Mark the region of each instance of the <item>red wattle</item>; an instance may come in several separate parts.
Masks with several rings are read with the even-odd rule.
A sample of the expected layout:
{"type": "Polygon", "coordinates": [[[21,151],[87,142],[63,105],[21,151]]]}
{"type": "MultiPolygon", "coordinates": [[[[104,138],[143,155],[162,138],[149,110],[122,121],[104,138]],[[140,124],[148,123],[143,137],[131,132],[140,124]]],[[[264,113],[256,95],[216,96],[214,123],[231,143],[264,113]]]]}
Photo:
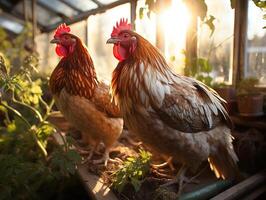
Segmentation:
{"type": "Polygon", "coordinates": [[[115,44],[113,48],[113,53],[115,57],[116,58],[120,61],[122,61],[126,59],[127,59],[128,55],[129,57],[128,53],[129,54],[127,50],[119,45],[115,44]]]}
{"type": "Polygon", "coordinates": [[[61,57],[66,57],[68,53],[66,48],[61,45],[57,44],[59,45],[57,45],[55,50],[57,55],[61,57]]]}
{"type": "Polygon", "coordinates": [[[113,51],[114,57],[120,61],[124,60],[123,59],[119,54],[118,49],[119,48],[118,45],[114,45],[113,47],[113,51]]]}

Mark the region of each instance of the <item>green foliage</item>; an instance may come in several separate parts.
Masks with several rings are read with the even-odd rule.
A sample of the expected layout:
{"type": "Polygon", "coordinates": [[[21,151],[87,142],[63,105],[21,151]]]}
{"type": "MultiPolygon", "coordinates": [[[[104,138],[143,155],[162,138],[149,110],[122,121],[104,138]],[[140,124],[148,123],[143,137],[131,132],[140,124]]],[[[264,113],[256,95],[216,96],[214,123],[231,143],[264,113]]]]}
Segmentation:
{"type": "Polygon", "coordinates": [[[266,9],[266,1],[264,0],[252,0],[257,7],[264,9],[266,9]]]}
{"type": "Polygon", "coordinates": [[[139,15],[141,20],[144,16],[145,10],[148,17],[150,17],[151,12],[157,13],[157,14],[163,10],[168,8],[171,4],[172,0],[166,0],[162,1],[154,0],[145,0],[145,7],[141,7],[139,10],[139,15]]]}
{"type": "Polygon", "coordinates": [[[124,188],[127,184],[132,184],[136,192],[137,191],[139,190],[143,179],[149,171],[150,167],[151,155],[149,152],[143,150],[139,150],[139,152],[138,157],[130,157],[125,161],[124,162],[122,167],[113,174],[113,178],[112,185],[118,192],[122,192],[124,188]]]}
{"type": "Polygon", "coordinates": [[[217,19],[212,15],[207,16],[208,11],[208,7],[205,1],[206,0],[184,0],[184,1],[189,9],[192,14],[193,12],[193,15],[200,18],[203,23],[204,24],[208,26],[211,31],[210,37],[211,36],[212,36],[215,30],[214,20],[217,19]]]}
{"type": "Polygon", "coordinates": [[[74,175],[75,173],[77,165],[75,164],[81,161],[81,158],[79,154],[74,150],[69,149],[68,151],[65,151],[61,148],[57,149],[59,150],[53,152],[51,155],[51,168],[55,171],[61,172],[58,175],[60,176],[65,175],[63,176],[74,175]]]}
{"type": "Polygon", "coordinates": [[[213,79],[210,75],[213,69],[213,67],[207,58],[196,58],[192,60],[189,59],[184,50],[183,52],[186,57],[186,66],[184,70],[186,76],[194,77],[195,78],[200,81],[209,86],[212,86],[213,80],[213,79]]]}
{"type": "MultiPolygon", "coordinates": [[[[266,1],[264,0],[252,0],[256,6],[260,8],[265,12],[266,10],[266,1]]],[[[263,17],[264,20],[266,20],[266,14],[264,14],[263,17]]],[[[264,26],[263,29],[266,29],[266,26],[264,26]]]]}
{"type": "Polygon", "coordinates": [[[210,38],[212,36],[215,30],[215,27],[214,23],[215,17],[211,15],[209,17],[208,16],[204,22],[210,29],[211,31],[210,38]]]}
{"type": "Polygon", "coordinates": [[[233,9],[235,9],[236,5],[236,1],[238,0],[230,0],[232,10],[233,9]]]}
{"type": "Polygon", "coordinates": [[[53,101],[47,103],[42,98],[43,92],[42,87],[48,87],[42,84],[47,83],[39,78],[36,78],[38,70],[38,58],[36,53],[28,50],[31,45],[27,42],[31,41],[31,30],[27,26],[22,34],[17,37],[13,41],[9,41],[6,33],[0,28],[0,63],[0,116],[1,120],[0,125],[0,172],[1,176],[0,181],[0,199],[54,199],[52,194],[56,192],[57,188],[62,180],[74,174],[77,163],[81,160],[78,154],[69,148],[68,143],[60,147],[48,145],[48,139],[55,131],[54,127],[46,120],[50,114],[53,105],[53,101]],[[50,189],[46,191],[43,188],[50,189]]]}
{"type": "Polygon", "coordinates": [[[255,87],[259,82],[259,80],[255,77],[250,77],[248,78],[242,79],[237,86],[237,95],[253,95],[257,93],[254,89],[255,87]]]}

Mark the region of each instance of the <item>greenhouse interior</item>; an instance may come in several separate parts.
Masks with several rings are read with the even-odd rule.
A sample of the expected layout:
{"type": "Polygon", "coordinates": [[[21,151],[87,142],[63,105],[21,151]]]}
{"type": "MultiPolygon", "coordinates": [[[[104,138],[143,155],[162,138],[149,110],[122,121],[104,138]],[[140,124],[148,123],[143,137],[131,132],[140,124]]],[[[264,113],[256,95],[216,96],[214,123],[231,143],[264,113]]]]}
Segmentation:
{"type": "Polygon", "coordinates": [[[266,0],[0,0],[0,200],[179,200],[258,200],[266,199],[266,0]]]}

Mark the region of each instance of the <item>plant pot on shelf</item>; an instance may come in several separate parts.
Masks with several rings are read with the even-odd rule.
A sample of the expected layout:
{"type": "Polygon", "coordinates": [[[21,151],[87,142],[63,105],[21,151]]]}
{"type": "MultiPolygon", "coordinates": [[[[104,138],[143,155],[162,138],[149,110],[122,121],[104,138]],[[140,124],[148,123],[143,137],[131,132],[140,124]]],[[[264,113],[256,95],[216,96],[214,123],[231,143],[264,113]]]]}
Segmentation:
{"type": "Polygon", "coordinates": [[[240,115],[245,116],[259,116],[263,115],[263,95],[261,94],[253,94],[251,95],[239,95],[237,98],[238,112],[239,110],[240,115]]]}
{"type": "Polygon", "coordinates": [[[236,113],[237,109],[236,96],[236,92],[235,88],[227,86],[223,87],[218,87],[213,89],[227,102],[226,106],[229,114],[233,114],[236,113]]]}

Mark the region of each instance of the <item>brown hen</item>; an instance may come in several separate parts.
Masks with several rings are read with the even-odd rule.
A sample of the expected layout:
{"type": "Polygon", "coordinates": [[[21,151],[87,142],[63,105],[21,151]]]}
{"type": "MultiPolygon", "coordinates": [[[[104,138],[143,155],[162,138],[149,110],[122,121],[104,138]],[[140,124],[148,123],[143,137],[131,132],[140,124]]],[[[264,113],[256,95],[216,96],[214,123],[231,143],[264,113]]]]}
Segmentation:
{"type": "Polygon", "coordinates": [[[100,142],[104,143],[106,148],[103,157],[99,160],[94,161],[94,163],[98,163],[102,162],[106,163],[109,157],[109,152],[110,148],[118,138],[122,132],[123,124],[118,107],[111,103],[111,100],[109,92],[109,86],[104,83],[98,81],[92,60],[87,50],[78,37],[70,33],[70,28],[63,24],[57,28],[54,38],[50,43],[56,43],[56,53],[62,58],[52,73],[50,80],[50,87],[55,100],[56,105],[68,121],[77,129],[82,132],[83,141],[84,140],[93,146],[87,159],[91,158],[95,149],[100,142]]]}
{"type": "Polygon", "coordinates": [[[113,54],[120,61],[113,73],[112,82],[112,93],[115,100],[119,105],[126,125],[133,132],[137,134],[142,141],[158,152],[172,157],[184,164],[182,170],[184,175],[186,168],[197,169],[203,161],[208,160],[211,168],[214,171],[217,178],[232,179],[238,177],[238,168],[237,163],[238,159],[234,151],[232,143],[232,137],[230,128],[231,121],[224,106],[225,102],[216,92],[197,80],[176,74],[172,72],[165,59],[157,49],[145,39],[138,34],[132,31],[126,20],[121,20],[114,28],[110,38],[107,43],[114,43],[113,54]]]}

